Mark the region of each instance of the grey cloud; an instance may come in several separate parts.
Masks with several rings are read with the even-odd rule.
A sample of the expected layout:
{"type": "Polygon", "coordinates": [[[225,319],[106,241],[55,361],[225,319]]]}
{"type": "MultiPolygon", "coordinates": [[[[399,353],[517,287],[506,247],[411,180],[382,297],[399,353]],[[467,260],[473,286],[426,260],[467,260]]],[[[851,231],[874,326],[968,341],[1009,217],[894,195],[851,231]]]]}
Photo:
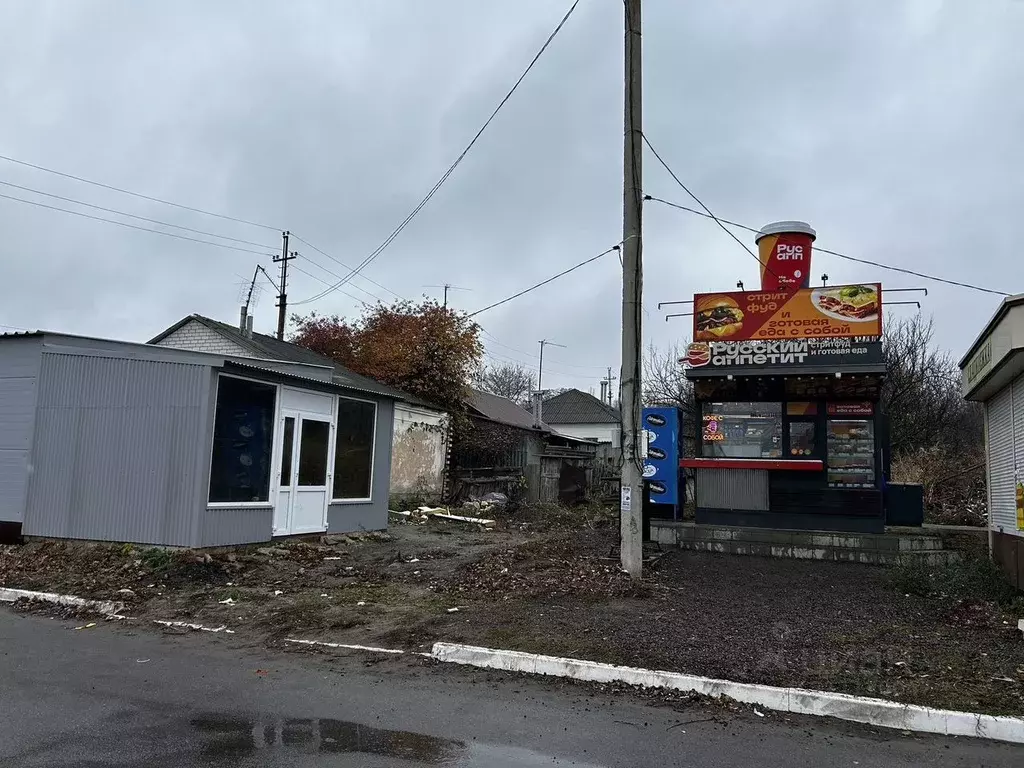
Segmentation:
{"type": "MultiPolygon", "coordinates": [[[[0,27],[16,30],[0,53],[0,153],[215,211],[291,229],[350,265],[358,263],[406,215],[465,145],[565,10],[552,2],[328,3],[100,2],[72,5],[57,1],[0,5],[0,27]]],[[[1017,237],[1009,226],[1024,200],[1019,133],[1024,107],[1017,85],[1024,58],[1015,38],[1024,16],[1024,4],[913,1],[849,3],[735,1],[727,3],[645,3],[645,131],[678,173],[719,214],[757,226],[777,218],[804,218],[819,230],[819,244],[862,257],[1011,290],[1017,237]]],[[[451,297],[458,308],[477,309],[595,254],[619,239],[621,228],[621,2],[586,0],[448,184],[366,274],[404,296],[415,297],[446,281],[474,289],[451,297]]],[[[259,257],[146,234],[0,200],[4,273],[0,296],[0,323],[142,339],[190,311],[234,318],[239,288],[259,257]]],[[[479,318],[499,341],[489,351],[536,365],[536,340],[549,336],[568,346],[550,350],[545,384],[596,387],[605,365],[618,365],[619,264],[613,255],[479,318]]],[[[650,204],[645,213],[645,337],[662,347],[688,335],[686,320],[665,323],[656,303],[756,280],[757,264],[708,220],[650,204]]],[[[278,234],[188,213],[0,163],[0,179],[278,248],[278,234]]],[[[924,311],[936,313],[940,343],[961,352],[991,312],[997,298],[932,284],[924,311]]],[[[818,255],[814,268],[837,281],[875,280],[903,288],[923,281],[818,255]]],[[[644,186],[652,194],[691,204],[649,155],[644,186]]],[[[337,293],[305,308],[347,313],[358,303],[337,293]]],[[[324,284],[297,273],[289,294],[295,300],[315,294],[324,284]]],[[[257,310],[257,325],[270,329],[275,311],[268,286],[257,310]]],[[[340,274],[343,268],[297,243],[304,255],[340,274]]],[[[358,278],[355,283],[386,298],[387,292],[358,278]]]]}

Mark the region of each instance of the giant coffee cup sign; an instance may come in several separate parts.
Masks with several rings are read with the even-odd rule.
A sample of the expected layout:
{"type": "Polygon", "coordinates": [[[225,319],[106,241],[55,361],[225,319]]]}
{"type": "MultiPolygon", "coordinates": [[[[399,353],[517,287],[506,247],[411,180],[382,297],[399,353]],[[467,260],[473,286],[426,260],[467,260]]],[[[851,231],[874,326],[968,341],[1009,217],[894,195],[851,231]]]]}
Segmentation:
{"type": "Polygon", "coordinates": [[[771,291],[804,288],[809,286],[812,244],[816,237],[815,230],[806,223],[799,221],[782,221],[766,225],[758,233],[755,239],[759,252],[759,259],[761,263],[761,291],[771,291]]]}

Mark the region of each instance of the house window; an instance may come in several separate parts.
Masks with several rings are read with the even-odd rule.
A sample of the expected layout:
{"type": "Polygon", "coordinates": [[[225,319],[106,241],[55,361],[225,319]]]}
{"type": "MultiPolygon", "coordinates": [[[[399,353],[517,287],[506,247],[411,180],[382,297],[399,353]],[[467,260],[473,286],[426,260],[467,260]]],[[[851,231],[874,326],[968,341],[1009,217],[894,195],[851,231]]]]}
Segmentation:
{"type": "Polygon", "coordinates": [[[209,495],[209,501],[213,503],[248,503],[269,501],[274,423],[277,386],[222,375],[219,378],[215,419],[209,495]]]}
{"type": "Polygon", "coordinates": [[[333,500],[368,500],[371,496],[376,410],[376,403],[340,398],[339,402],[333,480],[333,500]]]}

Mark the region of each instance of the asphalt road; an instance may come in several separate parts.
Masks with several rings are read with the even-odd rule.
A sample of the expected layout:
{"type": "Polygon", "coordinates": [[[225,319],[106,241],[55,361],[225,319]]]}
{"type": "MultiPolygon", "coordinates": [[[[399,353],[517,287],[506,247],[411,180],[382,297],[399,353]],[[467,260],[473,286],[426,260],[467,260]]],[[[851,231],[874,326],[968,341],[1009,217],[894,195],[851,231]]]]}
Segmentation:
{"type": "Polygon", "coordinates": [[[365,657],[282,653],[242,647],[243,639],[209,635],[165,636],[147,629],[131,630],[107,624],[76,631],[72,622],[15,614],[0,607],[0,766],[150,767],[229,766],[446,766],[453,768],[720,766],[850,766],[896,768],[907,766],[1024,766],[1024,748],[975,740],[907,736],[828,721],[726,713],[719,707],[691,707],[681,711],[647,705],[632,697],[538,679],[506,676],[406,659],[368,662],[365,657]]]}

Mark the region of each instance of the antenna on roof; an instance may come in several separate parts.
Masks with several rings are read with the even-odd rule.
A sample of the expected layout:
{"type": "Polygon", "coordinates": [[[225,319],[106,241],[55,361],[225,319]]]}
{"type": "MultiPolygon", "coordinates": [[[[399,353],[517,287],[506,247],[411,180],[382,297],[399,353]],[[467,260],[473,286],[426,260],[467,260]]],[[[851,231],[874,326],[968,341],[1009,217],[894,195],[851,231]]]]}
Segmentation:
{"type": "Polygon", "coordinates": [[[254,290],[257,291],[256,295],[257,299],[259,294],[256,282],[261,271],[276,289],[278,286],[265,270],[262,265],[257,265],[254,271],[253,276],[250,282],[244,305],[240,308],[239,329],[241,335],[252,338],[253,319],[250,313],[250,306],[253,305],[254,290]]]}

